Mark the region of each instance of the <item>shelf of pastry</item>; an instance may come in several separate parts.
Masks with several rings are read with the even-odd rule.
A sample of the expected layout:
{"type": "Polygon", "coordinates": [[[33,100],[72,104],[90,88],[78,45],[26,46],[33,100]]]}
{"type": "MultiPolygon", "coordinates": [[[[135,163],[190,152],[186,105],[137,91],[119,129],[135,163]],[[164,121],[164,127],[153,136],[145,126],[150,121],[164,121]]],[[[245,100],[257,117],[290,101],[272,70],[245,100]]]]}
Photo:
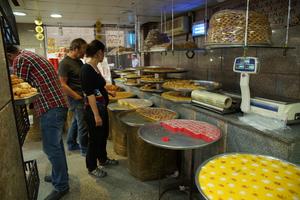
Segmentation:
{"type": "Polygon", "coordinates": [[[144,72],[157,74],[174,73],[182,73],[187,72],[187,70],[183,68],[168,67],[156,66],[148,66],[150,67],[145,67],[142,71],[144,72]]]}
{"type": "Polygon", "coordinates": [[[201,52],[205,52],[206,50],[206,48],[181,48],[179,49],[160,49],[146,50],[139,52],[142,53],[146,54],[149,53],[161,53],[176,52],[184,52],[188,51],[201,52]]]}
{"type": "Polygon", "coordinates": [[[32,103],[39,97],[39,93],[35,92],[30,92],[32,93],[27,93],[25,97],[22,98],[18,96],[14,96],[14,104],[18,106],[23,105],[28,105],[32,103]]]}
{"type": "Polygon", "coordinates": [[[262,44],[250,45],[245,46],[244,44],[207,44],[206,47],[207,50],[212,49],[222,49],[239,48],[253,48],[270,49],[284,49],[282,50],[289,49],[296,49],[296,47],[292,47],[276,46],[262,44]]]}
{"type": "Polygon", "coordinates": [[[28,195],[28,199],[32,200],[36,200],[38,196],[38,194],[40,182],[38,170],[36,160],[32,160],[24,162],[24,166],[26,178],[27,187],[28,195]]]}

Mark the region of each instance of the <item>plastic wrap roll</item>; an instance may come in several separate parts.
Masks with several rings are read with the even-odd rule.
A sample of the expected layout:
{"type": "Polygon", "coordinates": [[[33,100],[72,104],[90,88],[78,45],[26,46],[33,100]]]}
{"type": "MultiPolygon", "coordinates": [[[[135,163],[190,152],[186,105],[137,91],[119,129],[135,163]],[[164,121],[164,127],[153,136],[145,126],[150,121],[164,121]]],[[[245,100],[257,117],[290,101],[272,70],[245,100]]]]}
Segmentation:
{"type": "Polygon", "coordinates": [[[226,108],[226,109],[230,108],[232,104],[232,100],[231,97],[224,95],[219,94],[206,91],[196,90],[192,92],[192,99],[207,104],[217,107],[222,108],[226,108]]]}

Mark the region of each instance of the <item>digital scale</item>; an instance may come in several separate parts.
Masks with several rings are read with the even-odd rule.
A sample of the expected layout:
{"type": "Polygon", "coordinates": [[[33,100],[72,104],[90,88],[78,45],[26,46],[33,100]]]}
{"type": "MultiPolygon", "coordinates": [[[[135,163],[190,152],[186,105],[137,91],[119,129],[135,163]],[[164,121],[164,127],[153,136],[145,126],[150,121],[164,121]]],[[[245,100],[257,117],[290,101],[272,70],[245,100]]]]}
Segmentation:
{"type": "Polygon", "coordinates": [[[233,69],[234,72],[241,73],[240,80],[241,95],[242,97],[241,106],[241,110],[245,113],[255,113],[266,117],[273,118],[283,121],[287,124],[300,123],[300,102],[283,102],[260,98],[250,98],[250,91],[249,84],[250,74],[257,74],[259,71],[259,62],[258,58],[254,57],[237,57],[234,62],[233,69]]]}

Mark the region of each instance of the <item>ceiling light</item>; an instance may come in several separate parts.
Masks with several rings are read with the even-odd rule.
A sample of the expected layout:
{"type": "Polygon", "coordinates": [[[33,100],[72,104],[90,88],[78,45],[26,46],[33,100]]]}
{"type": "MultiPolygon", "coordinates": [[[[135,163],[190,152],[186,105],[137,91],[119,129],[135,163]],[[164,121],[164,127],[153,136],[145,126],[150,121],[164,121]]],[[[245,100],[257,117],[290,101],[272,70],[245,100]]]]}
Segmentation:
{"type": "Polygon", "coordinates": [[[27,14],[23,12],[19,12],[15,11],[17,12],[13,12],[14,15],[19,16],[26,16],[27,14]]]}
{"type": "Polygon", "coordinates": [[[53,18],[62,18],[62,15],[60,14],[51,14],[50,16],[53,18]]]}

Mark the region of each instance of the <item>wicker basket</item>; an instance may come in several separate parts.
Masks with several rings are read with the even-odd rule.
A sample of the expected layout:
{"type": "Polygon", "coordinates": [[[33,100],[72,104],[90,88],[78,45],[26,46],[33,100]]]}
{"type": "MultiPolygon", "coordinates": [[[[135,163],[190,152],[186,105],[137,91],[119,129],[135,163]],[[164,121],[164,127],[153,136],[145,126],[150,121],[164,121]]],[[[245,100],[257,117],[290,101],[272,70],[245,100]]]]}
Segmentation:
{"type": "Polygon", "coordinates": [[[119,120],[118,115],[118,114],[123,111],[110,111],[108,108],[110,123],[110,135],[112,135],[113,145],[114,150],[116,153],[117,154],[123,156],[127,156],[127,135],[125,127],[125,124],[119,120]]]}
{"type": "Polygon", "coordinates": [[[142,181],[147,181],[162,178],[167,174],[174,172],[177,168],[176,164],[177,160],[177,155],[179,151],[168,150],[156,147],[145,142],[138,136],[138,127],[131,127],[126,125],[126,127],[127,141],[128,153],[127,151],[128,159],[128,167],[130,174],[142,181]]]}
{"type": "MultiPolygon", "coordinates": [[[[240,45],[244,43],[245,32],[246,20],[246,12],[241,10],[225,10],[217,12],[213,15],[210,21],[209,26],[208,35],[206,45],[240,45]]],[[[249,12],[248,35],[248,45],[271,45],[271,33],[272,35],[270,24],[267,17],[265,15],[255,12],[251,11],[249,12]]]]}

